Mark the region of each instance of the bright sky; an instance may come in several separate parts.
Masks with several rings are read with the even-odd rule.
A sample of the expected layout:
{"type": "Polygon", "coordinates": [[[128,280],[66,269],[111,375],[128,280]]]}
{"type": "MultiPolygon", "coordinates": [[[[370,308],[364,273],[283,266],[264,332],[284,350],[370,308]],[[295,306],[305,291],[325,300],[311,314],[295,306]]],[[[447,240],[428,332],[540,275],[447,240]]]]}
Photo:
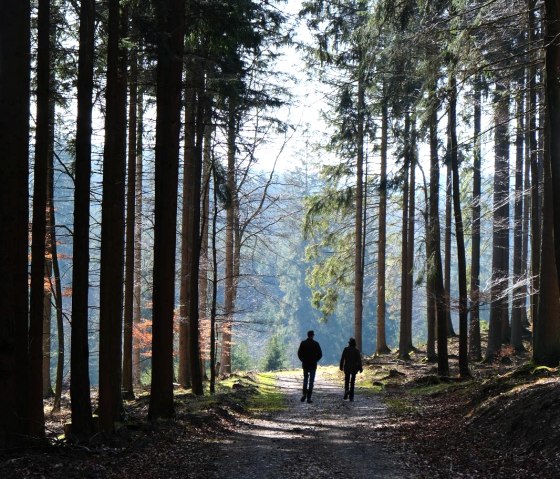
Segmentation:
{"type": "MultiPolygon", "coordinates": [[[[285,135],[270,135],[268,144],[259,148],[257,155],[260,164],[267,169],[271,169],[276,161],[276,171],[288,170],[298,165],[312,154],[313,143],[318,141],[325,128],[320,116],[320,111],[324,107],[320,90],[320,84],[308,78],[305,69],[305,64],[295,46],[283,47],[283,57],[278,62],[276,69],[278,73],[287,73],[295,77],[295,82],[288,87],[294,98],[292,104],[277,111],[277,116],[293,125],[285,135]]],[[[288,0],[287,4],[279,4],[280,8],[289,15],[289,23],[296,23],[302,0],[288,0]]],[[[300,24],[296,31],[295,41],[311,41],[311,38],[304,24],[300,24]]]]}

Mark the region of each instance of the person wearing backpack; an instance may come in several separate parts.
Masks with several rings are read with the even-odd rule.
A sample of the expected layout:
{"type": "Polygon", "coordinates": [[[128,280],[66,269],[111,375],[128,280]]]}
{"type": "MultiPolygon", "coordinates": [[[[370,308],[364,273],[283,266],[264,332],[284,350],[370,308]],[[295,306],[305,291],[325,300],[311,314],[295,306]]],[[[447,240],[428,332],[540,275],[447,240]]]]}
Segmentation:
{"type": "Polygon", "coordinates": [[[350,338],[347,346],[343,351],[340,363],[340,370],[344,371],[345,377],[344,386],[345,390],[344,395],[344,400],[348,399],[353,402],[354,398],[354,391],[356,375],[358,372],[362,373],[363,371],[361,353],[356,347],[356,341],[354,338],[350,338]]]}

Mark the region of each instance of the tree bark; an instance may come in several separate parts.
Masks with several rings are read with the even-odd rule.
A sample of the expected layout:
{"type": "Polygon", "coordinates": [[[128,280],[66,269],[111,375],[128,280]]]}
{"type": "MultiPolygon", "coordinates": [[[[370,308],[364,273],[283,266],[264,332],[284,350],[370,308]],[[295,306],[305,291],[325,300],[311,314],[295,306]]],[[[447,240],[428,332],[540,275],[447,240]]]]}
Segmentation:
{"type": "MultiPolygon", "coordinates": [[[[46,261],[44,282],[45,293],[43,311],[43,398],[51,397],[54,393],[52,388],[51,377],[52,338],[51,334],[52,328],[52,306],[56,296],[53,292],[53,287],[55,283],[52,277],[53,275],[54,251],[56,251],[56,239],[54,219],[54,186],[53,181],[54,141],[55,103],[52,97],[49,100],[49,131],[48,135],[47,176],[46,182],[47,186],[46,197],[46,261]]],[[[50,55],[51,64],[49,86],[49,91],[53,91],[55,86],[55,78],[52,59],[52,55],[50,55]]],[[[52,46],[56,32],[53,21],[50,26],[50,40],[52,46]]]]}
{"type": "Polygon", "coordinates": [[[530,275],[530,262],[529,243],[531,219],[531,193],[532,189],[531,180],[531,152],[529,146],[529,128],[531,112],[529,110],[529,93],[528,89],[529,79],[526,79],[524,135],[524,179],[523,202],[524,206],[523,213],[523,220],[522,259],[522,275],[523,281],[522,294],[524,299],[521,317],[522,325],[522,336],[525,337],[531,336],[529,319],[531,315],[531,299],[532,295],[530,291],[531,280],[530,275]]]}
{"type": "Polygon", "coordinates": [[[88,316],[89,270],[89,236],[91,155],[92,109],[95,14],[95,0],[85,0],[81,2],[80,17],[80,36],[78,66],[78,98],[76,144],[75,189],[74,214],[72,297],[71,358],[70,362],[71,378],[72,436],[79,440],[87,440],[92,433],[92,416],[90,394],[89,367],[88,316]]]}
{"type": "Polygon", "coordinates": [[[99,415],[100,428],[104,431],[113,433],[116,422],[120,420],[122,404],[121,386],[122,382],[122,350],[124,259],[126,158],[126,93],[127,89],[126,72],[127,61],[125,49],[120,45],[120,39],[126,37],[126,8],[121,11],[119,0],[109,0],[108,32],[108,55],[105,126],[105,142],[103,168],[103,188],[101,234],[100,290],[99,415]]]}
{"type": "Polygon", "coordinates": [[[506,327],[506,322],[509,328],[508,313],[508,303],[507,290],[508,284],[509,212],[509,151],[508,136],[509,98],[507,86],[499,81],[496,86],[494,105],[495,139],[494,197],[493,204],[493,239],[491,298],[489,330],[486,357],[487,361],[493,359],[500,350],[506,327]]]}
{"type": "Polygon", "coordinates": [[[125,268],[124,291],[123,324],[123,350],[122,373],[122,385],[124,397],[128,399],[134,399],[133,374],[133,334],[134,312],[134,270],[135,242],[136,170],[137,123],[138,71],[137,49],[132,49],[130,55],[129,102],[128,127],[128,134],[126,214],[125,268]]]}
{"type": "Polygon", "coordinates": [[[193,196],[193,181],[196,159],[196,123],[196,92],[194,82],[193,62],[190,60],[186,75],[184,148],[184,165],[181,237],[181,274],[179,302],[179,366],[178,383],[185,388],[190,388],[191,382],[189,360],[190,356],[189,319],[190,302],[198,299],[190,297],[190,273],[192,269],[191,263],[193,259],[191,225],[192,225],[193,209],[200,199],[193,196]]]}
{"type": "Polygon", "coordinates": [[[213,203],[212,228],[211,242],[212,244],[212,290],[210,314],[210,391],[212,395],[215,391],[216,375],[216,324],[217,302],[217,290],[218,276],[217,271],[218,267],[216,245],[218,208],[217,201],[217,194],[214,165],[212,165],[212,170],[214,174],[213,203]]]}
{"type": "MultiPolygon", "coordinates": [[[[62,392],[64,368],[65,348],[65,340],[63,316],[62,290],[58,255],[56,225],[56,217],[54,203],[54,178],[53,151],[51,151],[49,162],[49,194],[50,202],[48,207],[49,215],[48,222],[51,241],[51,252],[53,272],[53,285],[56,313],[57,335],[57,363],[53,406],[52,411],[55,412],[60,411],[62,392]]],[[[52,116],[54,119],[54,102],[53,104],[52,116]]],[[[53,142],[54,140],[54,130],[53,132],[53,142]]]]}
{"type": "MultiPolygon", "coordinates": [[[[139,87],[137,111],[138,113],[137,123],[136,146],[135,150],[136,154],[135,207],[135,224],[134,229],[135,233],[134,242],[134,285],[133,324],[139,324],[142,320],[142,229],[143,224],[142,220],[143,208],[143,151],[144,111],[143,89],[139,87]]],[[[141,383],[140,348],[137,340],[134,340],[133,334],[133,356],[132,360],[133,378],[133,382],[138,385],[141,383]]]]}
{"type": "Polygon", "coordinates": [[[408,241],[409,237],[408,233],[409,199],[409,171],[411,167],[408,151],[410,147],[410,115],[407,111],[405,114],[405,130],[404,134],[405,142],[405,149],[403,171],[404,169],[403,182],[403,197],[402,201],[403,205],[401,237],[402,237],[401,250],[401,303],[400,322],[399,345],[399,358],[405,360],[410,360],[408,348],[409,344],[408,329],[408,269],[409,265],[408,254],[408,241]]]}
{"type": "MultiPolygon", "coordinates": [[[[525,306],[526,297],[525,294],[526,290],[520,285],[523,280],[522,274],[523,244],[523,201],[524,197],[523,190],[523,168],[524,160],[523,156],[524,148],[524,97],[522,93],[518,93],[516,100],[516,116],[517,120],[516,131],[516,154],[515,177],[514,212],[513,277],[514,282],[511,327],[511,344],[517,352],[524,351],[522,340],[522,311],[525,306]]],[[[521,74],[520,91],[523,91],[524,83],[523,74],[521,74]]]]}
{"type": "Polygon", "coordinates": [[[362,344],[363,291],[364,278],[363,273],[363,194],[364,184],[363,176],[364,162],[364,117],[365,101],[364,82],[361,72],[358,80],[357,119],[357,131],[356,146],[357,150],[356,163],[356,194],[355,217],[354,276],[354,335],[356,342],[356,346],[360,351],[363,349],[362,344]]]}
{"type": "Polygon", "coordinates": [[[382,100],[382,113],[381,136],[380,159],[381,163],[380,168],[379,201],[379,221],[378,244],[377,296],[377,308],[376,306],[377,318],[376,354],[388,354],[390,350],[387,345],[386,334],[386,295],[385,288],[386,259],[387,227],[386,221],[387,213],[387,153],[388,131],[388,115],[387,100],[382,100]]]}
{"type": "Polygon", "coordinates": [[[415,350],[412,341],[413,300],[414,290],[413,292],[414,278],[414,257],[415,235],[416,190],[416,131],[414,122],[412,122],[410,136],[410,143],[408,152],[410,167],[409,206],[408,211],[407,270],[407,282],[406,280],[407,296],[406,333],[408,342],[407,349],[410,352],[415,350]]]}
{"type": "Polygon", "coordinates": [[[30,434],[39,437],[44,437],[43,378],[43,335],[45,284],[46,224],[47,179],[48,171],[50,108],[49,110],[50,56],[50,0],[42,0],[38,6],[38,45],[37,68],[37,109],[34,178],[33,199],[33,220],[32,227],[30,305],[29,338],[29,414],[30,434]]]}
{"type": "MultiPolygon", "coordinates": [[[[432,224],[432,205],[430,197],[426,191],[427,200],[426,211],[426,253],[427,258],[426,262],[427,276],[426,284],[427,294],[427,357],[428,361],[433,361],[437,360],[435,345],[437,334],[436,328],[438,311],[437,307],[436,270],[434,236],[436,233],[432,224]]],[[[435,86],[431,93],[430,100],[431,105],[429,123],[430,159],[432,165],[437,165],[439,160],[438,155],[438,151],[437,104],[435,96],[435,86]]]]}
{"type": "Polygon", "coordinates": [[[211,111],[209,108],[206,114],[203,153],[203,173],[202,171],[203,185],[202,193],[201,234],[200,269],[199,276],[199,309],[200,335],[201,365],[204,371],[205,362],[212,355],[209,351],[211,340],[210,322],[208,317],[209,295],[209,286],[208,282],[209,274],[209,241],[210,215],[209,211],[210,205],[210,185],[212,173],[212,139],[213,127],[211,124],[211,111]]]}
{"type": "Polygon", "coordinates": [[[445,293],[442,269],[439,214],[439,198],[440,180],[439,159],[437,149],[437,109],[432,110],[431,130],[430,175],[429,222],[430,230],[427,232],[430,239],[432,258],[431,263],[432,270],[429,275],[433,280],[434,300],[436,309],[438,376],[449,376],[449,370],[447,340],[447,314],[445,300],[445,293]]]}
{"type": "MultiPolygon", "coordinates": [[[[543,207],[543,221],[541,259],[541,287],[539,293],[539,309],[533,325],[533,359],[536,364],[541,364],[556,368],[560,360],[560,304],[558,300],[560,293],[558,278],[556,272],[555,244],[554,243],[553,186],[550,163],[545,161],[543,207]]],[[[551,124],[546,123],[545,128],[545,136],[549,137],[551,124]]],[[[552,145],[549,138],[545,138],[545,145],[552,145]]],[[[550,153],[545,150],[545,159],[550,153]]]]}
{"type": "Polygon", "coordinates": [[[51,333],[52,321],[52,303],[53,299],[52,288],[52,250],[50,244],[51,242],[50,229],[47,218],[46,259],[44,281],[43,320],[43,329],[42,348],[43,352],[42,361],[42,398],[44,399],[52,397],[53,391],[51,381],[51,370],[50,366],[52,341],[51,333]]]}
{"type": "Polygon", "coordinates": [[[557,273],[560,282],[560,140],[556,133],[560,125],[560,43],[559,39],[560,33],[560,0],[545,0],[545,46],[545,87],[546,109],[548,128],[548,143],[546,147],[547,156],[544,161],[550,163],[551,178],[553,195],[552,199],[553,209],[554,241],[555,255],[557,259],[557,273]]]}
{"type": "Polygon", "coordinates": [[[30,361],[30,382],[29,386],[32,435],[40,437],[44,436],[44,420],[43,397],[50,389],[50,385],[45,389],[45,374],[50,377],[50,367],[46,370],[44,353],[48,353],[44,346],[50,349],[50,341],[47,345],[45,336],[51,333],[45,329],[51,325],[46,323],[46,314],[50,314],[50,301],[46,307],[48,277],[46,279],[47,265],[46,257],[47,249],[47,205],[50,122],[50,42],[50,0],[39,2],[38,9],[38,19],[37,92],[36,103],[37,107],[34,176],[32,237],[31,256],[30,315],[29,347],[30,361]]]}
{"type": "MultiPolygon", "coordinates": [[[[234,270],[235,228],[235,209],[233,201],[226,212],[225,267],[225,288],[224,311],[224,319],[222,325],[222,347],[220,365],[221,374],[231,374],[231,368],[232,331],[235,299],[235,274],[234,270]]],[[[227,137],[228,148],[227,187],[232,197],[236,196],[235,161],[236,137],[237,126],[235,101],[230,97],[227,137]]]]}
{"type": "Polygon", "coordinates": [[[476,361],[482,360],[481,345],[480,320],[480,259],[481,237],[480,233],[481,211],[481,105],[482,98],[481,91],[481,79],[476,77],[474,87],[474,130],[473,135],[474,139],[473,156],[473,189],[472,212],[471,257],[470,294],[471,299],[470,312],[470,323],[469,350],[471,358],[476,361]]]}
{"type": "Polygon", "coordinates": [[[468,327],[468,311],[467,278],[466,258],[464,238],[464,232],[461,207],[458,152],[456,124],[457,120],[456,116],[457,100],[457,87],[455,74],[453,65],[449,78],[449,107],[448,116],[449,120],[448,125],[449,130],[448,135],[448,151],[450,155],[452,176],[452,191],[456,236],[459,294],[459,368],[461,377],[470,377],[468,362],[468,339],[467,335],[468,327]]]}
{"type": "MultiPolygon", "coordinates": [[[[541,213],[541,201],[539,187],[539,168],[540,170],[537,137],[537,87],[536,83],[537,71],[535,64],[537,59],[533,58],[529,63],[528,82],[529,82],[528,91],[529,102],[528,107],[529,116],[528,127],[528,146],[530,153],[531,187],[531,296],[531,319],[534,323],[538,315],[538,307],[540,283],[540,267],[541,233],[542,222],[541,213]]],[[[528,41],[531,46],[536,42],[536,24],[535,16],[536,0],[528,0],[528,41]]]]}
{"type": "Polygon", "coordinates": [[[30,70],[30,2],[26,0],[4,4],[0,22],[0,43],[2,50],[0,57],[0,159],[0,174],[4,184],[0,190],[0,223],[2,227],[0,238],[0,272],[2,279],[0,290],[0,387],[0,447],[16,445],[23,431],[28,429],[23,419],[28,417],[28,383],[27,379],[28,367],[28,270],[28,229],[29,225],[28,186],[30,70]]]}
{"type": "Polygon", "coordinates": [[[455,337],[456,333],[453,326],[451,311],[451,252],[452,240],[451,236],[452,228],[452,206],[453,202],[452,193],[452,173],[449,158],[446,158],[446,192],[445,225],[444,248],[445,259],[444,264],[444,278],[445,298],[447,313],[447,329],[449,337],[455,337]]]}
{"type": "MultiPolygon", "coordinates": [[[[196,78],[197,92],[196,141],[196,160],[192,178],[193,190],[193,197],[197,199],[193,204],[192,224],[190,230],[192,237],[192,256],[190,278],[190,298],[199,298],[200,247],[201,243],[200,237],[201,197],[202,169],[202,153],[205,128],[204,120],[208,106],[208,100],[205,90],[205,83],[203,74],[199,71],[196,78]]],[[[190,354],[192,392],[196,395],[203,395],[203,377],[200,356],[199,309],[198,301],[190,301],[189,305],[190,345],[190,354]]]]}
{"type": "Polygon", "coordinates": [[[158,0],[155,4],[160,34],[158,42],[157,63],[157,107],[155,161],[155,217],[154,240],[152,352],[152,372],[149,417],[153,420],[172,416],[174,408],[173,399],[173,331],[175,284],[175,265],[179,142],[183,48],[185,25],[185,3],[180,0],[158,0]]]}

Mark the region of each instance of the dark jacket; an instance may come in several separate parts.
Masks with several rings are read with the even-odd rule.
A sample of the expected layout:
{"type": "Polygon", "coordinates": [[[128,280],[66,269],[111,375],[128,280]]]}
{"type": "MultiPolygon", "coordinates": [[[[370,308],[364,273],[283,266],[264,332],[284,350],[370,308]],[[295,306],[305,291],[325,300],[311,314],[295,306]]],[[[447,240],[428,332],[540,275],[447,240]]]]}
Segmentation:
{"type": "Polygon", "coordinates": [[[317,363],[322,357],[322,351],[319,343],[311,338],[307,338],[307,339],[301,342],[298,351],[298,357],[302,363],[302,367],[305,369],[316,369],[317,363]]]}
{"type": "Polygon", "coordinates": [[[356,347],[352,346],[347,346],[343,351],[342,356],[340,362],[340,369],[344,371],[347,374],[356,374],[358,371],[363,372],[362,364],[361,353],[356,347]]]}

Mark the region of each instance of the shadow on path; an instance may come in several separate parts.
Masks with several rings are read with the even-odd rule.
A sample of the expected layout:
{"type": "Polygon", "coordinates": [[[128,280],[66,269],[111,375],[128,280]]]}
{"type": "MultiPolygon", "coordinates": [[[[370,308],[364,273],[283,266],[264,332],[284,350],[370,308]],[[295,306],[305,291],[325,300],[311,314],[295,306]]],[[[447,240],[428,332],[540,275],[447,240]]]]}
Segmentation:
{"type": "Polygon", "coordinates": [[[239,430],[220,441],[214,478],[227,479],[256,478],[273,479],[349,477],[355,479],[412,477],[399,469],[398,459],[383,444],[386,408],[376,396],[361,395],[358,389],[354,402],[343,401],[341,386],[324,377],[319,369],[316,378],[312,404],[301,403],[301,377],[283,373],[279,373],[278,384],[286,398],[287,408],[264,418],[245,420],[239,430]]]}

